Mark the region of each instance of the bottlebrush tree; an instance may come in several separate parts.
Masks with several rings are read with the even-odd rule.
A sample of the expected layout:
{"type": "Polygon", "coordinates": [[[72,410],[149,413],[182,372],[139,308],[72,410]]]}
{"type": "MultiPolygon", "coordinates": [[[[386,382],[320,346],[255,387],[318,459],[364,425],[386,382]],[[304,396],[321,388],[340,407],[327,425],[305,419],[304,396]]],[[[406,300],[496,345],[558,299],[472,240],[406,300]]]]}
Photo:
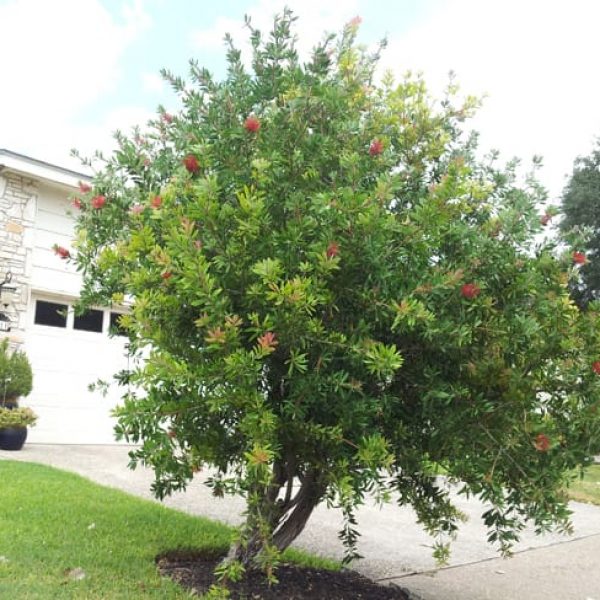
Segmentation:
{"type": "Polygon", "coordinates": [[[281,552],[298,536],[319,502],[340,506],[346,520],[341,536],[349,559],[357,553],[356,507],[368,496],[413,506],[420,522],[437,539],[436,554],[440,559],[462,516],[452,503],[445,481],[458,481],[462,493],[475,495],[490,505],[483,517],[491,539],[507,552],[526,521],[540,529],[569,526],[564,487],[573,468],[588,464],[600,438],[598,306],[582,315],[569,299],[568,280],[579,275],[573,250],[537,244],[544,191],[532,177],[520,184],[512,166],[476,160],[473,138],[464,135],[462,123],[477,106],[472,98],[458,104],[453,88],[439,104],[432,101],[420,77],[374,79],[379,51],[371,54],[356,44],[357,20],[316,47],[308,63],[302,64],[294,48],[293,17],[286,11],[266,38],[248,22],[253,56],[249,71],[229,39],[227,75],[219,82],[192,61],[190,83],[164,72],[181,99],[181,110],[173,115],[160,110],[157,119],[128,137],[118,133],[118,151],[99,163],[92,189],[82,189],[76,200],[78,238],[73,257],[84,276],[83,303],[105,305],[131,299],[131,312],[120,320],[129,335],[131,353],[145,356],[134,368],[117,376],[126,389],[119,412],[118,436],[142,446],[132,451],[132,462],[153,466],[158,498],[185,487],[201,467],[210,466],[208,483],[216,495],[241,494],[247,501],[246,519],[222,569],[227,576],[258,566],[270,572],[281,552]],[[442,482],[435,476],[441,467],[449,477],[442,482]]]}

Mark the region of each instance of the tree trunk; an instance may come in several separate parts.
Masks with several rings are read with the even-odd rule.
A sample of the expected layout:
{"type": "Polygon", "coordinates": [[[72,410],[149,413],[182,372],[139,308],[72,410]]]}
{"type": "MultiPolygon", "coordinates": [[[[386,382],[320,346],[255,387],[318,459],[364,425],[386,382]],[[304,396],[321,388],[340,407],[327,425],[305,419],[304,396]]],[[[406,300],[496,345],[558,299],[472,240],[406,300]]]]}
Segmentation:
{"type": "MultiPolygon", "coordinates": [[[[300,488],[293,499],[289,496],[294,475],[288,475],[293,479],[278,478],[277,468],[274,466],[274,482],[260,504],[261,515],[267,520],[271,529],[271,537],[268,541],[280,551],[285,550],[303,530],[314,509],[319,503],[325,491],[325,487],[313,471],[304,476],[300,488]],[[280,489],[287,480],[289,488],[285,499],[277,499],[280,489]]],[[[233,543],[224,562],[238,561],[248,570],[260,567],[257,558],[261,552],[265,543],[265,538],[260,533],[255,515],[248,515],[244,539],[233,543]]]]}
{"type": "Polygon", "coordinates": [[[319,503],[325,491],[325,487],[322,483],[315,480],[313,475],[302,483],[301,487],[293,501],[293,505],[283,515],[273,533],[273,543],[279,551],[285,550],[296,538],[303,530],[314,509],[319,503]]]}

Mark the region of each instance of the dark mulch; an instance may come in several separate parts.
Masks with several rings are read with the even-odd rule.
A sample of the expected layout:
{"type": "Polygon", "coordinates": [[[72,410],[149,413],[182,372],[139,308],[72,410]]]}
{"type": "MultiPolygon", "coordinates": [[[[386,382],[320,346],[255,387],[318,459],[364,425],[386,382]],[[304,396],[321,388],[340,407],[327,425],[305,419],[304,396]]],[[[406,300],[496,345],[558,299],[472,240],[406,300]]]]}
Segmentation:
{"type": "MultiPolygon", "coordinates": [[[[279,583],[270,587],[264,576],[256,572],[249,573],[242,581],[230,584],[231,600],[408,600],[407,596],[397,587],[379,585],[352,571],[331,571],[300,567],[286,564],[280,566],[277,571],[279,583]]],[[[206,592],[214,582],[214,569],[221,558],[198,551],[188,550],[176,550],[164,553],[157,557],[156,562],[161,575],[170,577],[180,585],[199,595],[206,592]]]]}

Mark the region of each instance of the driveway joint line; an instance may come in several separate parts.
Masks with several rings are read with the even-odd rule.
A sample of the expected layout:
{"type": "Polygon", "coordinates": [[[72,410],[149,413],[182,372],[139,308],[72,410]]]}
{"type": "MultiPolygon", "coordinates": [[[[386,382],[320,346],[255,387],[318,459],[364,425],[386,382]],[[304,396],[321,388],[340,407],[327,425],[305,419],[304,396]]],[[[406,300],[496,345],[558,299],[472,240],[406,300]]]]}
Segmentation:
{"type": "Polygon", "coordinates": [[[515,551],[510,557],[495,556],[486,558],[479,560],[441,567],[436,569],[430,569],[422,571],[414,571],[396,576],[387,576],[383,578],[374,579],[374,581],[379,582],[389,581],[422,575],[434,575],[441,571],[447,571],[473,565],[481,564],[502,558],[508,560],[513,556],[542,550],[546,548],[567,544],[595,537],[599,537],[600,533],[594,533],[575,537],[562,541],[558,541],[552,542],[546,545],[532,548],[527,548],[515,551]]]}

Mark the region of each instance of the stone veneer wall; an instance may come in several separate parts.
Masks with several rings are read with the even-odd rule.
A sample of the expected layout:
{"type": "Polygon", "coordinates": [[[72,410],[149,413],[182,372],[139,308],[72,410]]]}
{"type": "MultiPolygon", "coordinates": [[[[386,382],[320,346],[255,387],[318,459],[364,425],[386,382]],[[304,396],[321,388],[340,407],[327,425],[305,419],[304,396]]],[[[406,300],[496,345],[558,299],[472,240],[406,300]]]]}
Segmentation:
{"type": "MultiPolygon", "coordinates": [[[[16,288],[16,292],[3,292],[0,301],[0,311],[4,312],[11,320],[11,330],[8,335],[13,346],[19,346],[23,343],[30,292],[29,282],[31,277],[35,212],[37,199],[37,188],[35,180],[11,172],[3,171],[0,175],[0,281],[4,280],[5,273],[10,270],[13,274],[11,283],[7,285],[16,288]]],[[[4,332],[0,336],[6,336],[4,332]]]]}

